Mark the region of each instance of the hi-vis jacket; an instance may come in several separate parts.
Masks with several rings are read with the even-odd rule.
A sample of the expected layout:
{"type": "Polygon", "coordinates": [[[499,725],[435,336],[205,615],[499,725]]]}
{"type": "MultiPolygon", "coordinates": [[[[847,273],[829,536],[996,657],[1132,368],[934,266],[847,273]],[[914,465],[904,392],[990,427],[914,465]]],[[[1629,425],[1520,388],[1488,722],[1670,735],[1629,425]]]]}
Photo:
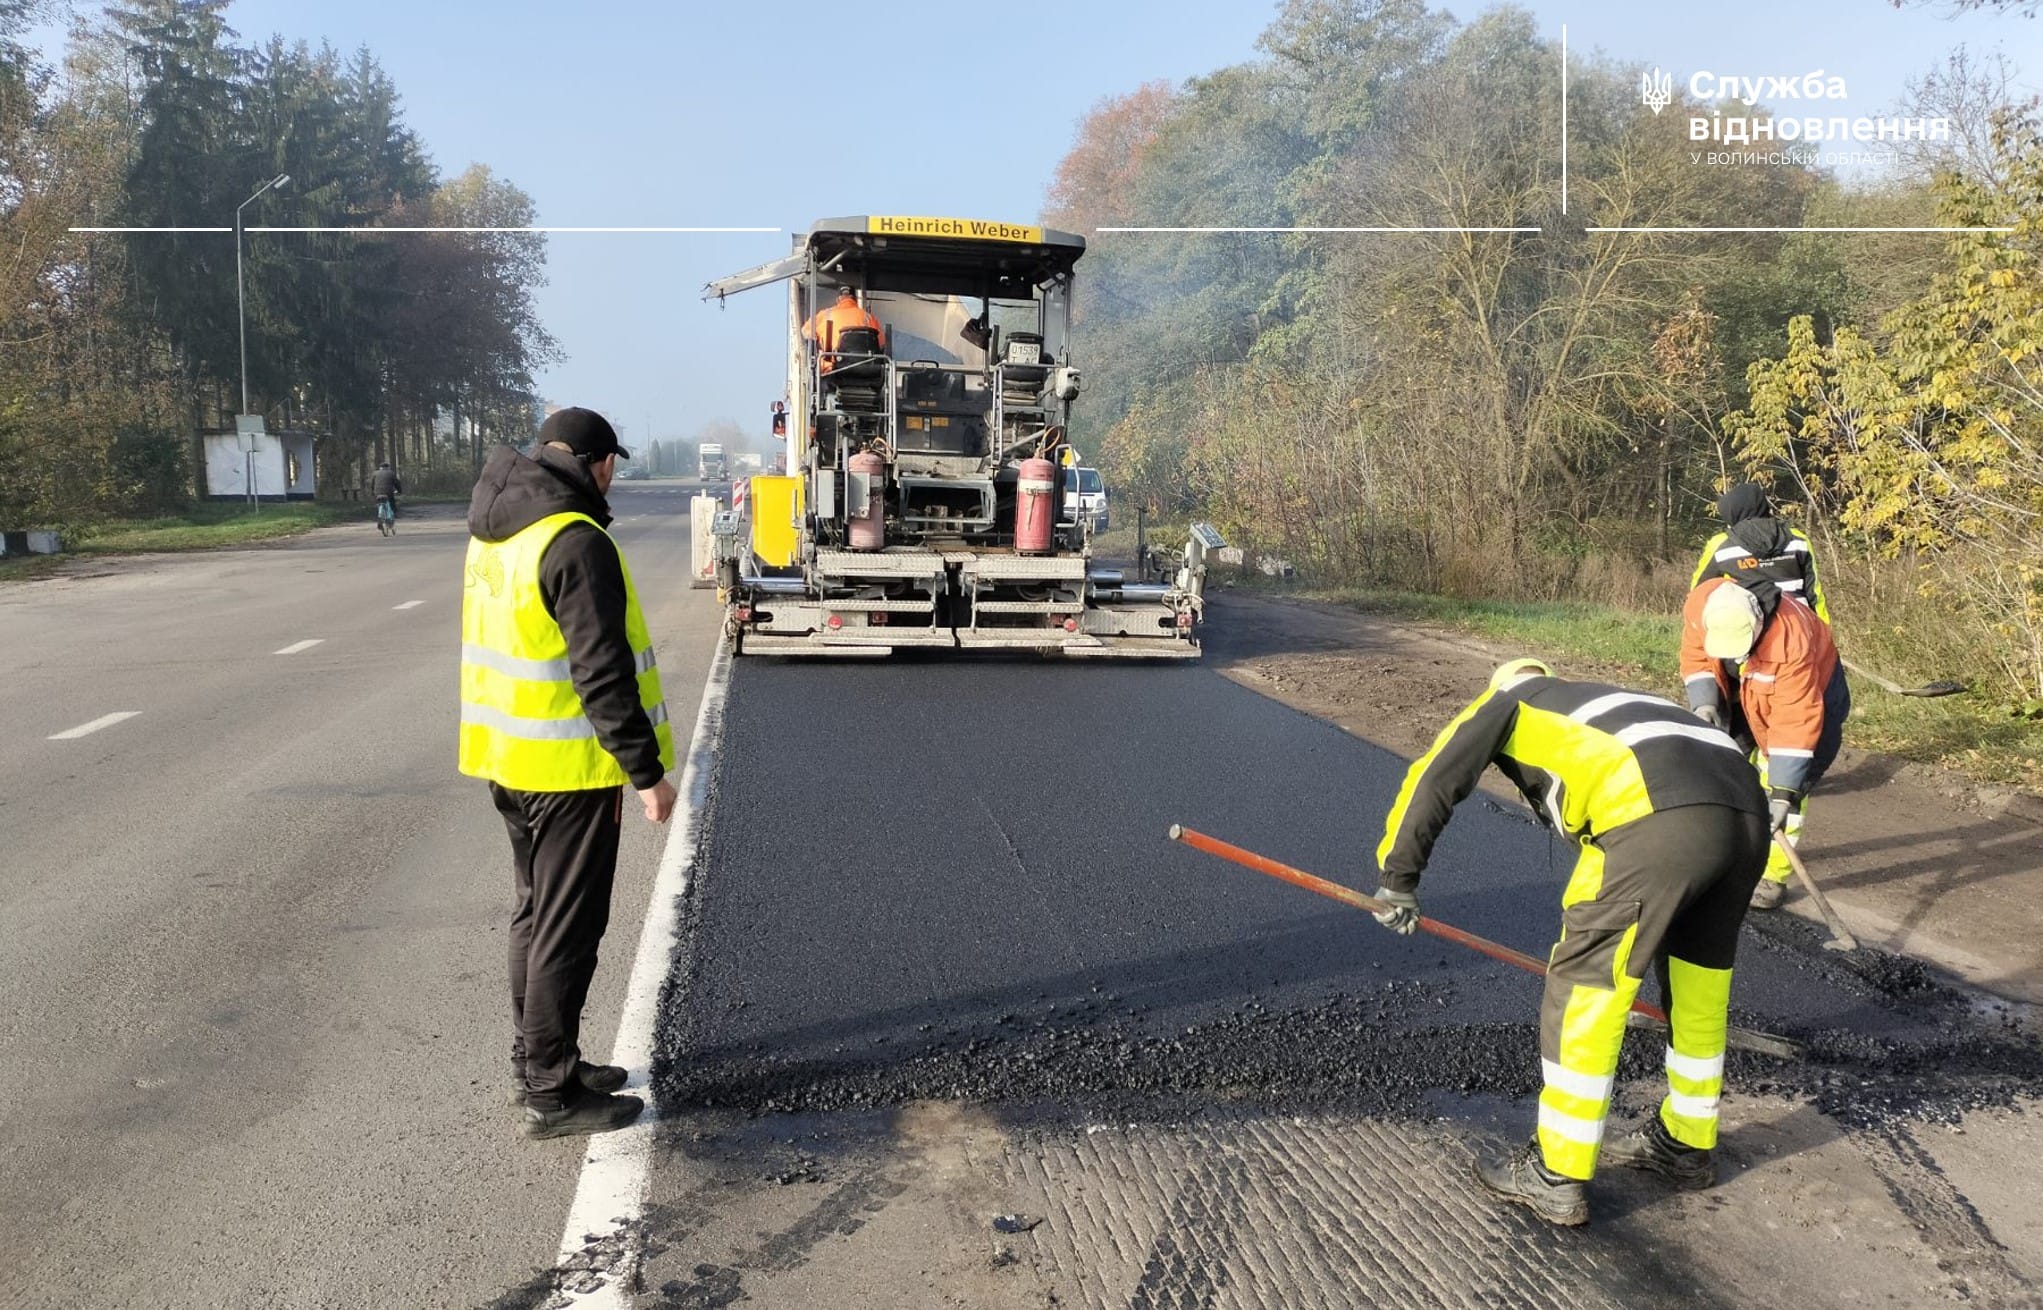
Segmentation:
{"type": "Polygon", "coordinates": [[[1763,815],[1767,807],[1752,767],[1731,737],[1663,698],[1605,685],[1536,677],[1481,695],[1444,728],[1427,753],[1412,764],[1388,817],[1377,855],[1383,886],[1395,891],[1414,891],[1435,843],[1456,805],[1473,791],[1484,769],[1494,762],[1549,825],[1583,842],[1656,812],[1706,803],[1763,815]]]}
{"type": "Polygon", "coordinates": [[[1842,713],[1843,674],[1830,631],[1808,605],[1784,595],[1743,664],[1712,659],[1705,650],[1702,612],[1708,596],[1717,587],[1737,584],[1721,577],[1694,588],[1685,604],[1680,663],[1690,706],[1717,708],[1734,730],[1742,716],[1744,730],[1765,758],[1769,785],[1798,792],[1807,790],[1811,768],[1829,717],[1842,713]]]}
{"type": "Polygon", "coordinates": [[[1807,534],[1771,515],[1764,489],[1748,481],[1733,487],[1717,500],[1717,509],[1728,528],[1714,535],[1704,546],[1690,584],[1691,591],[1709,577],[1729,577],[1760,596],[1765,613],[1772,614],[1778,595],[1797,597],[1807,603],[1826,626],[1832,622],[1807,534]]]}
{"type": "Polygon", "coordinates": [[[824,371],[828,371],[835,361],[826,357],[838,350],[838,342],[846,331],[857,329],[871,329],[879,333],[879,345],[885,347],[885,332],[881,321],[851,297],[843,296],[832,305],[819,311],[803,326],[803,338],[816,342],[825,356],[824,371]]]}
{"type": "Polygon", "coordinates": [[[506,446],[493,453],[478,482],[469,517],[471,536],[465,571],[462,616],[460,771],[523,791],[570,791],[630,784],[642,790],[654,785],[674,763],[674,748],[650,638],[632,578],[617,545],[602,528],[608,512],[585,467],[572,458],[543,448],[531,459],[506,446]]]}

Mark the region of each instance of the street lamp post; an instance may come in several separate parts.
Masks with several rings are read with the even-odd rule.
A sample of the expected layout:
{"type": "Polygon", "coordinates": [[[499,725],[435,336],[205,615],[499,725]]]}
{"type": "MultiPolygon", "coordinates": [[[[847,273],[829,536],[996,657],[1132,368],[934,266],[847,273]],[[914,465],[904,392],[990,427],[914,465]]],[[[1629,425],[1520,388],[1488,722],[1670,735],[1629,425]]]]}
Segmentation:
{"type": "MultiPolygon", "coordinates": [[[[249,318],[247,314],[247,294],[241,285],[241,211],[270,189],[290,182],[290,174],[279,174],[255,189],[255,193],[235,207],[235,321],[241,330],[241,413],[246,416],[249,409],[249,318]]],[[[246,483],[250,501],[258,501],[255,492],[255,447],[252,440],[242,457],[243,463],[242,481],[246,483]]],[[[241,429],[240,423],[235,423],[235,429],[241,429]]]]}
{"type": "Polygon", "coordinates": [[[241,324],[241,413],[249,412],[249,322],[247,318],[247,298],[241,289],[241,210],[252,204],[267,190],[290,182],[290,174],[279,174],[255,189],[255,193],[235,207],[235,317],[241,324]]]}

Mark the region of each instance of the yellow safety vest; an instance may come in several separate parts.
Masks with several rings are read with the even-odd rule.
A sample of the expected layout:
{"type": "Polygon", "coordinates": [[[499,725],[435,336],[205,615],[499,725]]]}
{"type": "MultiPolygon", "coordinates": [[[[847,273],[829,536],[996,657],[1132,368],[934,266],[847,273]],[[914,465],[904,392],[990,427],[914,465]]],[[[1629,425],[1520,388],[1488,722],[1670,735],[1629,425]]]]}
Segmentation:
{"type": "MultiPolygon", "coordinates": [[[[546,608],[539,583],[540,565],[547,546],[569,523],[582,522],[602,530],[588,515],[569,512],[542,518],[501,543],[471,538],[466,560],[462,614],[460,772],[518,790],[551,792],[595,789],[628,783],[626,772],[600,743],[571,680],[568,646],[560,626],[546,608]]],[[[627,598],[626,632],[636,660],[640,701],[654,725],[664,769],[674,767],[674,745],[651,641],[628,565],[619,551],[627,598]]]]}

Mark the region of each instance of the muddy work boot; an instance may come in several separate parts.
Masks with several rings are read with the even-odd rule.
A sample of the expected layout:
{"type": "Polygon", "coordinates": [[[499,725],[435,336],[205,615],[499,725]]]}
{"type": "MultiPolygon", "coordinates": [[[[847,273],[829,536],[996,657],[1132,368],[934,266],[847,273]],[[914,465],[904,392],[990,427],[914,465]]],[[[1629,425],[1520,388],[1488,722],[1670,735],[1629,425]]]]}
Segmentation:
{"type": "Polygon", "coordinates": [[[1475,1168],[1476,1178],[1487,1191],[1501,1200],[1526,1206],[1542,1219],[1558,1225],[1573,1226],[1585,1224],[1589,1218],[1586,1183],[1552,1172],[1544,1166],[1537,1141],[1515,1152],[1479,1160],[1475,1168]]]}
{"type": "Polygon", "coordinates": [[[625,1128],[634,1122],[644,1109],[644,1101],[636,1096],[591,1093],[578,1098],[554,1111],[526,1105],[520,1131],[528,1140],[603,1133],[625,1128]]]}
{"type": "Polygon", "coordinates": [[[1676,1141],[1657,1115],[1636,1130],[1604,1145],[1600,1158],[1605,1163],[1655,1173],[1669,1180],[1681,1190],[1699,1190],[1711,1187],[1716,1181],[1714,1154],[1711,1150],[1691,1147],[1676,1141]]]}
{"type": "Polygon", "coordinates": [[[1779,906],[1784,898],[1786,887],[1784,882],[1763,878],[1756,885],[1749,901],[1750,908],[1758,910],[1770,910],[1779,906]]]}
{"type": "MultiPolygon", "coordinates": [[[[623,1087],[628,1079],[628,1071],[620,1066],[597,1065],[577,1060],[574,1077],[582,1089],[596,1093],[612,1093],[623,1087]]],[[[513,1081],[507,1095],[508,1102],[515,1106],[524,1106],[527,1101],[522,1069],[514,1065],[513,1081]]]]}

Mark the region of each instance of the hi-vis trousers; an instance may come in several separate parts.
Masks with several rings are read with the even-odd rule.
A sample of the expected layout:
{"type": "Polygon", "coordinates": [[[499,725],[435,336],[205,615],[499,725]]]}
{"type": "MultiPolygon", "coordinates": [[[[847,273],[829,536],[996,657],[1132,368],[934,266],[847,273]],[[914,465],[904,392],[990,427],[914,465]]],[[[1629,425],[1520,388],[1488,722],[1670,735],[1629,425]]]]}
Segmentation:
{"type": "Polygon", "coordinates": [[[1704,1149],[1716,1145],[1731,976],[1738,935],[1751,894],[1767,862],[1768,826],[1765,817],[1711,804],[1661,811],[1582,842],[1580,857],[1564,892],[1562,937],[1553,949],[1540,1013],[1543,1083],[1536,1136],[1548,1169],[1584,1181],[1594,1174],[1630,1005],[1649,966],[1655,969],[1670,1022],[1665,1062],[1669,1090],[1659,1115],[1677,1142],[1704,1149]]]}

